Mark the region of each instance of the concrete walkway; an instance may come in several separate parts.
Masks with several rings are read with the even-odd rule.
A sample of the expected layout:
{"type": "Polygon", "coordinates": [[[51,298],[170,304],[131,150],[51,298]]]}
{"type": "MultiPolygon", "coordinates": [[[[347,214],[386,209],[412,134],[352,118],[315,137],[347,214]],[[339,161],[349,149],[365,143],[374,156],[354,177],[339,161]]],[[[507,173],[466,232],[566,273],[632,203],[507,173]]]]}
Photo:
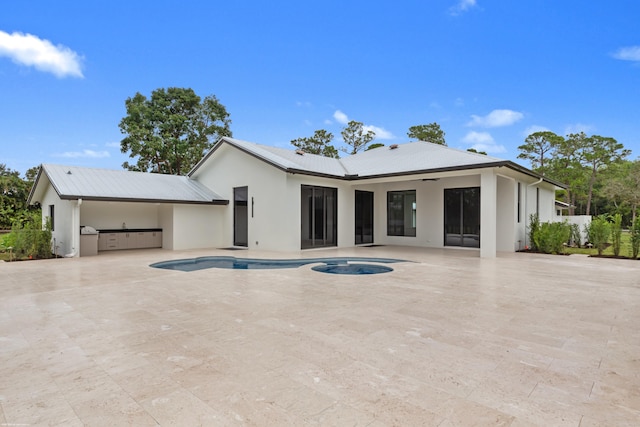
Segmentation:
{"type": "Polygon", "coordinates": [[[156,250],[116,252],[87,258],[8,263],[0,262],[0,425],[169,425],[475,426],[637,426],[640,422],[640,262],[634,261],[525,254],[501,254],[495,259],[479,259],[477,251],[377,247],[314,251],[292,254],[216,250],[179,252],[156,250]],[[169,271],[147,267],[152,262],[206,255],[269,257],[369,256],[402,258],[416,262],[394,264],[392,273],[370,276],[339,276],[313,272],[308,265],[297,269],[169,271]]]}

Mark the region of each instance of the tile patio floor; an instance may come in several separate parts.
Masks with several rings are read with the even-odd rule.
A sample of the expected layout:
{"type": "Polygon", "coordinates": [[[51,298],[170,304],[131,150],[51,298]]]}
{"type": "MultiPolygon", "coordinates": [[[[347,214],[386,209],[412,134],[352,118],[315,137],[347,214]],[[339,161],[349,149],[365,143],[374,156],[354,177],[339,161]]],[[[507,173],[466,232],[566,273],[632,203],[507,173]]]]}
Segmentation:
{"type": "Polygon", "coordinates": [[[206,255],[244,256],[248,252],[215,250],[179,252],[152,250],[103,254],[94,257],[0,264],[0,425],[178,425],[465,426],[640,426],[640,262],[524,254],[502,254],[496,259],[481,259],[472,251],[380,247],[316,251],[293,254],[250,253],[252,257],[382,256],[417,261],[392,265],[394,272],[375,276],[337,276],[313,272],[308,265],[298,269],[245,271],[212,269],[189,273],[149,268],[150,262],[206,255]]]}

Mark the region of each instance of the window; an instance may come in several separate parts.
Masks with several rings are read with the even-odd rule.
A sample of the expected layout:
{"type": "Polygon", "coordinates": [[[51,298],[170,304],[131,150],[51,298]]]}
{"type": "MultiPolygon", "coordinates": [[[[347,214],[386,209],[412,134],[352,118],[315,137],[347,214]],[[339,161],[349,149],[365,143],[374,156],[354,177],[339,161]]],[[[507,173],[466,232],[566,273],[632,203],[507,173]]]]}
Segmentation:
{"type": "Polygon", "coordinates": [[[521,221],[521,184],[519,181],[517,184],[517,222],[520,223],[521,221]]]}
{"type": "Polygon", "coordinates": [[[387,235],[392,236],[407,236],[416,237],[416,190],[407,190],[405,191],[392,191],[387,193],[387,235]]]}
{"type": "Polygon", "coordinates": [[[54,212],[55,214],[55,205],[49,205],[49,217],[51,229],[51,231],[55,231],[55,222],[54,218],[55,218],[54,212]]]}

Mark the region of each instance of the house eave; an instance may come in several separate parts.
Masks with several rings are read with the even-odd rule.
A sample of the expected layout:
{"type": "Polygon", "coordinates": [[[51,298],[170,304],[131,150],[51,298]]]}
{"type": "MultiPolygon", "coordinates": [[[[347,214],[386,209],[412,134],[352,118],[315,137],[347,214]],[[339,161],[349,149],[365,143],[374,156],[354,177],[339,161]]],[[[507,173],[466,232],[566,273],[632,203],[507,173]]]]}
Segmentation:
{"type": "Polygon", "coordinates": [[[183,200],[163,199],[141,198],[131,198],[109,197],[74,195],[59,195],[60,199],[65,200],[77,200],[81,199],[85,201],[114,202],[148,203],[161,204],[179,204],[202,205],[229,205],[229,200],[219,199],[221,200],[204,200],[200,201],[194,200],[183,200]]]}

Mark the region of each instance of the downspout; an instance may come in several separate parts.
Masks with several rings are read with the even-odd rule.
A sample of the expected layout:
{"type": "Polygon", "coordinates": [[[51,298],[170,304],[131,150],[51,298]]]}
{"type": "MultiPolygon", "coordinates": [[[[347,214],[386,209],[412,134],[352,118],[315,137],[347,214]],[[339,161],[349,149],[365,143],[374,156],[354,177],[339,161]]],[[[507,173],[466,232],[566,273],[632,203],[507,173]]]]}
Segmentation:
{"type": "Polygon", "coordinates": [[[80,197],[77,201],[77,205],[74,209],[72,220],[72,250],[70,254],[65,254],[65,258],[70,258],[78,256],[78,252],[79,240],[79,225],[76,224],[76,217],[79,221],[80,207],[82,203],[82,199],[80,197]]]}
{"type": "Polygon", "coordinates": [[[528,191],[529,187],[536,185],[542,182],[544,178],[540,176],[539,180],[527,185],[525,190],[525,243],[525,247],[529,246],[528,245],[527,242],[528,234],[527,230],[529,226],[528,204],[528,191]]]}

